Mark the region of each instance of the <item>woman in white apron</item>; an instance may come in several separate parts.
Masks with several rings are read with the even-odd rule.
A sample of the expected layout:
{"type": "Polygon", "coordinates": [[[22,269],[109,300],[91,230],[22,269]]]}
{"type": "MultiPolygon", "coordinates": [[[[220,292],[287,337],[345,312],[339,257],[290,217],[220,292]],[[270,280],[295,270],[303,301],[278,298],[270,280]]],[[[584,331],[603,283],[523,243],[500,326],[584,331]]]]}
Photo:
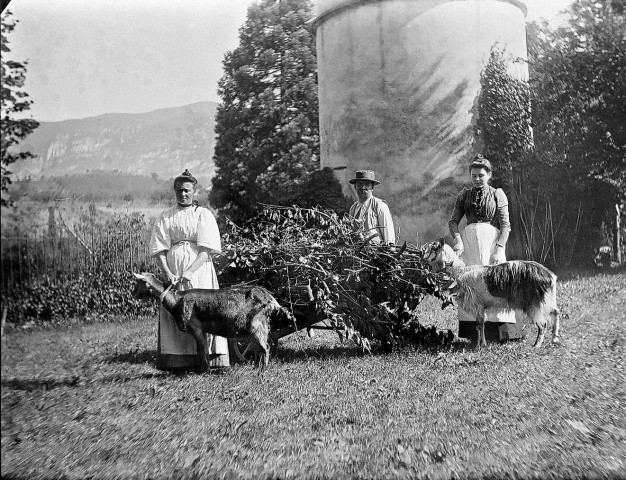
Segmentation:
{"type": "MultiPolygon", "coordinates": [[[[149,248],[152,255],[156,258],[163,275],[163,280],[169,282],[180,281],[178,288],[184,290],[196,288],[203,289],[215,289],[219,288],[216,274],[211,255],[221,253],[221,244],[219,230],[213,214],[206,208],[200,207],[195,200],[197,181],[186,169],[183,174],[175,178],[174,183],[177,205],[163,212],[153,226],[149,248]]],[[[159,315],[157,358],[156,367],[165,370],[186,370],[197,366],[196,343],[191,334],[179,330],[169,312],[161,304],[159,315]]],[[[228,347],[226,338],[208,335],[207,352],[210,367],[229,367],[228,347]]]]}
{"type": "MultiPolygon", "coordinates": [[[[450,232],[453,238],[453,247],[467,265],[488,265],[506,262],[505,249],[510,230],[508,200],[503,190],[494,188],[488,185],[493,173],[491,163],[481,155],[477,155],[469,168],[473,188],[464,188],[457,197],[449,225],[450,232]],[[464,216],[468,222],[463,230],[459,232],[459,224],[464,216]]],[[[485,337],[487,341],[500,341],[523,338],[523,322],[521,315],[516,315],[515,310],[489,309],[485,313],[485,337]]],[[[459,308],[459,337],[477,341],[476,321],[466,312],[459,308]]]]}

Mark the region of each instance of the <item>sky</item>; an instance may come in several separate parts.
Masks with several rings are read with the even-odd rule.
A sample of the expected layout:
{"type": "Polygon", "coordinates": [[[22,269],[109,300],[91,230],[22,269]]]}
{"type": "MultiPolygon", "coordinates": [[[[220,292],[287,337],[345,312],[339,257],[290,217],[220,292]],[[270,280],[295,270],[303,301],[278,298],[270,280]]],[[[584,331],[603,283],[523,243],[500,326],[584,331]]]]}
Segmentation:
{"type": "MultiPolygon", "coordinates": [[[[10,59],[28,62],[25,90],[34,102],[29,113],[38,121],[56,121],[93,116],[105,113],[137,113],[208,100],[218,102],[217,83],[222,74],[222,62],[226,53],[238,46],[238,30],[244,22],[248,8],[256,0],[11,0],[7,8],[19,22],[9,37],[10,59]]],[[[528,9],[527,21],[542,19],[558,22],[558,13],[569,5],[572,0],[523,0],[528,9]]]]}

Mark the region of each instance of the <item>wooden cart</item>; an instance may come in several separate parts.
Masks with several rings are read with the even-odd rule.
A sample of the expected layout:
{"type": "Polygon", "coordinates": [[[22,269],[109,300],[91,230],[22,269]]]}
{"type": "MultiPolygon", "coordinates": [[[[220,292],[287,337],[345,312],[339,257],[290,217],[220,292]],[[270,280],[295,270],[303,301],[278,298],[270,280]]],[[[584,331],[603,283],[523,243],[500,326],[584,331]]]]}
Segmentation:
{"type": "MultiPolygon", "coordinates": [[[[275,330],[270,333],[270,349],[272,353],[275,353],[280,339],[303,329],[318,330],[335,330],[335,327],[320,324],[326,320],[322,314],[312,311],[294,309],[295,325],[275,330]]],[[[254,353],[248,339],[229,338],[228,341],[230,358],[231,362],[238,363],[245,363],[254,360],[254,353]]]]}

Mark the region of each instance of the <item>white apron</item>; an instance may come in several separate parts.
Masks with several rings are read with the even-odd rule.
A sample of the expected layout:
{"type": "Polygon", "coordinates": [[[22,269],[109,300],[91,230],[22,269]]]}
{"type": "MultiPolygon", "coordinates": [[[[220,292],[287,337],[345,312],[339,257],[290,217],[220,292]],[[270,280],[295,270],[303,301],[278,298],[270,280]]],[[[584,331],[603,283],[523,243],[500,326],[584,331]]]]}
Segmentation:
{"type": "MultiPolygon", "coordinates": [[[[473,223],[466,226],[461,233],[464,249],[461,257],[467,266],[474,265],[489,265],[491,257],[496,247],[496,241],[500,232],[497,228],[488,223],[473,223]]],[[[505,309],[496,309],[490,308],[485,311],[485,322],[500,323],[516,323],[515,310],[505,309]]],[[[475,318],[470,315],[459,307],[458,314],[459,321],[471,322],[475,322],[475,318]]]]}
{"type": "MultiPolygon", "coordinates": [[[[195,340],[189,333],[180,331],[176,325],[170,313],[161,305],[159,318],[160,332],[160,346],[162,354],[181,355],[194,355],[197,351],[195,340]]],[[[180,276],[187,267],[192,264],[198,254],[198,247],[192,243],[184,241],[173,246],[167,253],[168,266],[175,275],[180,276]]],[[[187,290],[195,288],[210,289],[215,289],[219,288],[217,277],[211,258],[195,271],[190,281],[184,281],[179,290],[187,290]]],[[[207,349],[206,353],[228,355],[227,338],[208,335],[207,349]]]]}

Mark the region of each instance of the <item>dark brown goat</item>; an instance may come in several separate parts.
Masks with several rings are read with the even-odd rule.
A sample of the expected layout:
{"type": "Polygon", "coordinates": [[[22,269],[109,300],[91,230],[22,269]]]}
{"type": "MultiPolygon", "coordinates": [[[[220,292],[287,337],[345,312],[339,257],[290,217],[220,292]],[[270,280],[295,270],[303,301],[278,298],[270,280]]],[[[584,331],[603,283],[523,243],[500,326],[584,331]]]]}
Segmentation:
{"type": "Polygon", "coordinates": [[[195,289],[183,291],[168,288],[151,273],[134,274],[137,280],[133,292],[134,298],[145,298],[150,297],[158,299],[172,315],[179,329],[192,335],[196,340],[199,370],[205,372],[208,368],[205,332],[211,334],[229,338],[249,338],[257,354],[256,366],[261,365],[262,370],[268,363],[270,354],[268,337],[272,329],[287,327],[294,323],[294,319],[287,309],[281,307],[271,293],[264,288],[257,286],[242,288],[237,287],[212,290],[208,289],[195,289]]]}

